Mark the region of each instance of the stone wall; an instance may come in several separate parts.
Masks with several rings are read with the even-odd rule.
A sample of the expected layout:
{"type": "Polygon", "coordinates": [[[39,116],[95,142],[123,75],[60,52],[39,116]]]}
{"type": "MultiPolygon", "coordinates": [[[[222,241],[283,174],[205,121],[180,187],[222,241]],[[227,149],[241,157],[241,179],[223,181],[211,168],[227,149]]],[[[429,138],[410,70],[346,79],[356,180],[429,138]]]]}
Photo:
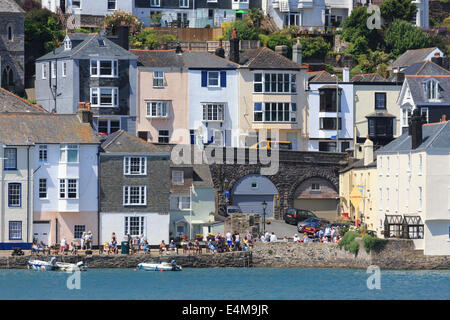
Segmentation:
{"type": "MultiPolygon", "coordinates": [[[[278,268],[348,268],[365,269],[371,265],[377,265],[381,269],[404,270],[450,270],[450,256],[424,256],[422,251],[413,249],[412,240],[389,240],[381,251],[367,254],[362,245],[360,239],[356,240],[360,242],[360,248],[358,256],[338,248],[336,244],[279,242],[269,243],[257,242],[251,252],[237,252],[217,254],[207,254],[196,256],[189,256],[185,255],[171,256],[116,255],[86,256],[57,256],[58,261],[74,263],[84,261],[89,268],[136,268],[140,262],[156,262],[176,260],[178,264],[185,268],[243,267],[278,268]]],[[[24,269],[31,256],[22,256],[20,257],[0,257],[0,269],[24,269]]]]}

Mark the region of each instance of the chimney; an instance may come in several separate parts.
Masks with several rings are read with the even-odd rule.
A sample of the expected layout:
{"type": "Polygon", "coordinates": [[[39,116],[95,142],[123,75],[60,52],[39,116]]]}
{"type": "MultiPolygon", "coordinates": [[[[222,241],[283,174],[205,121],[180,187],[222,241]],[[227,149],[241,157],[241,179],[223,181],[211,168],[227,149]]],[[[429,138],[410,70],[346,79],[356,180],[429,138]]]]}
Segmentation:
{"type": "Polygon", "coordinates": [[[343,69],[343,82],[350,82],[350,70],[348,66],[345,66],[343,69]]]}
{"type": "Polygon", "coordinates": [[[275,47],[275,52],[284,56],[285,57],[287,57],[288,49],[289,48],[285,45],[280,45],[275,47]]]}
{"type": "Polygon", "coordinates": [[[367,135],[366,140],[363,146],[363,152],[364,166],[366,166],[372,162],[374,161],[373,143],[369,138],[367,135]]]}
{"type": "Polygon", "coordinates": [[[301,65],[302,63],[302,46],[300,42],[299,38],[297,38],[297,42],[293,47],[292,56],[292,60],[296,63],[301,65]]]}
{"type": "Polygon", "coordinates": [[[411,140],[412,142],[411,147],[413,150],[419,147],[422,143],[422,127],[424,122],[419,110],[417,108],[413,110],[413,112],[409,125],[409,133],[411,136],[411,140]]]}
{"type": "Polygon", "coordinates": [[[181,55],[183,52],[182,48],[180,43],[178,42],[175,49],[175,53],[178,55],[181,55]]]}
{"type": "Polygon", "coordinates": [[[84,124],[89,123],[92,127],[93,121],[93,115],[91,111],[90,104],[89,102],[79,102],[79,108],[77,111],[77,115],[80,122],[84,124]]]}
{"type": "Polygon", "coordinates": [[[119,39],[119,45],[125,49],[125,50],[129,50],[129,26],[123,21],[122,21],[120,26],[119,27],[118,35],[119,39]]]}
{"type": "Polygon", "coordinates": [[[234,27],[230,41],[230,59],[232,62],[239,63],[240,58],[239,55],[239,40],[237,37],[236,29],[234,27]]]}
{"type": "Polygon", "coordinates": [[[222,58],[225,58],[225,50],[223,48],[222,40],[219,40],[219,46],[215,51],[215,55],[216,55],[222,58]]]}

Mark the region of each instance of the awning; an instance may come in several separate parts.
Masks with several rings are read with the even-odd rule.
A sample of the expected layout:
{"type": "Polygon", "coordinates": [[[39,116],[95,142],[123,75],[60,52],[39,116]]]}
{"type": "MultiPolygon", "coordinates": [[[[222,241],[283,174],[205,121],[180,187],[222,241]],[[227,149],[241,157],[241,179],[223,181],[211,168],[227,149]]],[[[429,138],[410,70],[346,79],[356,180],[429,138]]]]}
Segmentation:
{"type": "Polygon", "coordinates": [[[338,86],[338,87],[335,85],[325,85],[321,86],[319,89],[318,87],[319,91],[321,89],[335,89],[337,88],[341,90],[344,88],[338,86]]]}
{"type": "Polygon", "coordinates": [[[236,13],[243,14],[247,14],[247,12],[241,9],[239,10],[237,10],[236,13]]]}
{"type": "Polygon", "coordinates": [[[374,112],[366,116],[366,118],[395,118],[397,117],[393,115],[386,112],[374,112]]]}

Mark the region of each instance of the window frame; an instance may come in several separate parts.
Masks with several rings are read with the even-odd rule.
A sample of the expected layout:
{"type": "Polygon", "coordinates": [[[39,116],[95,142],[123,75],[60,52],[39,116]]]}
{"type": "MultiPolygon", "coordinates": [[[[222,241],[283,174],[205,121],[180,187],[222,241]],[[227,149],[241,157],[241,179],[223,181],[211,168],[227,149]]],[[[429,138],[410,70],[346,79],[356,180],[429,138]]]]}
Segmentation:
{"type": "Polygon", "coordinates": [[[141,156],[125,156],[123,159],[123,174],[126,176],[143,176],[147,175],[147,157],[141,156]],[[132,168],[133,168],[132,159],[139,159],[139,164],[134,164],[134,167],[138,167],[140,169],[137,171],[133,171],[132,168]]]}
{"type": "Polygon", "coordinates": [[[290,102],[254,102],[253,118],[253,122],[258,123],[297,123],[297,104],[290,102]],[[279,121],[280,115],[283,119],[279,121]],[[257,116],[258,114],[258,119],[261,118],[261,120],[257,120],[257,116]],[[257,107],[262,110],[256,110],[257,107]],[[276,118],[276,121],[271,119],[276,118]],[[269,109],[266,107],[269,106],[269,109]],[[275,109],[272,107],[275,106],[275,109]]]}
{"type": "Polygon", "coordinates": [[[118,107],[119,105],[119,88],[117,87],[91,87],[90,90],[90,100],[91,106],[96,107],[118,107]],[[102,90],[111,90],[111,104],[103,104],[101,103],[102,97],[102,90]],[[97,99],[97,103],[94,102],[94,99],[97,99]]]}
{"type": "Polygon", "coordinates": [[[4,148],[3,155],[4,159],[3,160],[3,170],[6,171],[13,171],[17,170],[17,148],[4,148]],[[14,151],[14,167],[8,166],[7,165],[7,161],[12,159],[7,158],[7,154],[6,153],[10,151],[14,151]]]}
{"type": "Polygon", "coordinates": [[[60,150],[59,163],[70,163],[75,164],[79,163],[80,149],[78,144],[60,144],[60,150]],[[76,161],[68,161],[69,159],[69,151],[74,151],[76,150],[77,157],[76,161]],[[64,158],[63,156],[64,153],[64,158]]]}
{"type": "Polygon", "coordinates": [[[150,7],[160,7],[161,5],[161,0],[150,0],[150,7]]]}
{"type": "Polygon", "coordinates": [[[78,9],[76,10],[81,9],[82,9],[82,0],[73,0],[72,3],[72,8],[74,9],[78,9]],[[75,6],[75,2],[79,3],[78,4],[78,6],[75,6]]]}
{"type": "Polygon", "coordinates": [[[253,94],[296,94],[297,92],[296,83],[297,85],[297,76],[295,73],[265,72],[255,72],[253,80],[253,94]],[[262,84],[262,91],[255,91],[255,84],[262,84]],[[255,81],[255,74],[261,74],[261,81],[255,81]],[[286,75],[289,78],[286,82],[286,75]],[[288,88],[288,90],[285,89],[288,88]]]}
{"type": "Polygon", "coordinates": [[[45,63],[42,63],[41,67],[42,79],[45,80],[47,79],[47,62],[43,62],[45,63]]]}
{"type": "Polygon", "coordinates": [[[107,0],[107,9],[108,11],[112,11],[117,10],[117,0],[107,0]],[[111,3],[114,2],[114,8],[111,9],[110,7],[110,3],[111,3]]]}
{"type": "Polygon", "coordinates": [[[21,208],[22,206],[22,184],[20,183],[14,182],[10,182],[12,183],[8,183],[7,199],[9,208],[21,208]],[[18,189],[13,191],[18,191],[18,193],[16,194],[11,194],[12,190],[11,191],[11,187],[18,187],[18,189]],[[17,198],[18,199],[13,199],[18,201],[18,203],[12,201],[12,196],[16,196],[17,198]]]}
{"type": "Polygon", "coordinates": [[[169,117],[169,105],[170,101],[166,100],[147,100],[145,101],[146,105],[146,116],[147,118],[158,119],[164,119],[169,117]],[[163,112],[165,109],[165,115],[163,112]],[[154,115],[152,114],[155,113],[154,115]]]}
{"type": "Polygon", "coordinates": [[[162,129],[163,130],[158,130],[158,143],[167,144],[170,142],[170,130],[162,129]],[[167,135],[160,134],[163,132],[165,133],[167,130],[167,135]]]}
{"type": "Polygon", "coordinates": [[[40,200],[47,199],[48,199],[48,190],[47,179],[45,178],[39,178],[38,192],[38,196],[40,200]],[[41,196],[44,194],[45,192],[45,196],[41,196]],[[45,189],[44,189],[43,185],[44,186],[45,184],[45,189]],[[43,183],[44,181],[44,185],[43,183]]]}
{"type": "Polygon", "coordinates": [[[67,75],[67,63],[66,61],[62,61],[61,72],[62,77],[66,77],[67,75]]]}
{"type": "Polygon", "coordinates": [[[74,225],[74,240],[79,240],[81,239],[84,232],[86,232],[86,225],[74,225]],[[78,238],[77,236],[77,232],[80,236],[78,238]],[[83,228],[80,228],[81,227],[83,228]],[[78,229],[80,230],[77,230],[78,229]]]}
{"type": "Polygon", "coordinates": [[[61,200],[78,200],[79,198],[79,179],[69,178],[62,178],[58,179],[59,184],[58,185],[58,198],[61,200]],[[73,195],[73,184],[75,180],[75,188],[76,188],[74,197],[68,196],[71,194],[73,195]],[[70,186],[68,185],[72,184],[72,191],[70,192],[69,193],[70,186]]]}
{"type": "Polygon", "coordinates": [[[437,80],[433,79],[429,79],[425,81],[425,95],[427,100],[430,101],[439,101],[439,83],[437,80]]]}
{"type": "Polygon", "coordinates": [[[182,170],[172,170],[171,175],[171,181],[173,185],[184,185],[184,171],[182,170]],[[178,178],[177,175],[177,174],[179,174],[178,178]]]}
{"type": "Polygon", "coordinates": [[[48,161],[48,145],[39,145],[38,152],[38,156],[40,164],[41,163],[47,163],[48,161]]]}
{"type": "MultiPolygon", "coordinates": [[[[90,59],[90,77],[93,78],[118,78],[118,72],[119,74],[118,65],[118,60],[116,59],[90,59]],[[111,64],[111,74],[101,74],[101,69],[102,71],[101,63],[103,62],[110,62],[111,64]],[[95,73],[93,73],[94,68],[95,69],[95,73]]],[[[104,66],[103,69],[105,69],[104,66]]]]}
{"type": "Polygon", "coordinates": [[[22,221],[14,221],[10,220],[8,223],[8,239],[11,240],[22,240],[23,236],[22,221]],[[13,223],[17,223],[16,224],[21,227],[19,228],[18,228],[14,231],[19,232],[20,230],[20,237],[13,237],[11,236],[12,232],[11,234],[12,227],[11,229],[13,223]]]}
{"type": "Polygon", "coordinates": [[[214,71],[207,71],[207,87],[214,88],[219,88],[221,83],[219,82],[221,81],[220,76],[220,71],[212,70],[214,71]],[[217,80],[217,85],[214,85],[210,83],[210,81],[212,78],[209,76],[212,74],[217,74],[217,79],[212,79],[215,80],[217,80]]]}
{"type": "Polygon", "coordinates": [[[101,134],[105,134],[109,135],[120,130],[121,128],[121,120],[120,118],[116,119],[111,119],[97,118],[97,122],[96,129],[97,133],[101,134]],[[107,132],[100,131],[100,122],[107,122],[106,131],[107,132]],[[113,131],[110,130],[112,129],[111,122],[118,122],[118,126],[117,130],[113,131]]]}
{"type": "Polygon", "coordinates": [[[190,2],[189,4],[189,0],[179,0],[179,7],[182,8],[189,8],[190,2]],[[183,2],[183,6],[182,4],[183,2]]]}
{"type": "Polygon", "coordinates": [[[145,235],[145,229],[146,225],[145,218],[144,216],[125,216],[124,219],[124,233],[125,235],[128,234],[133,237],[136,236],[140,236],[143,232],[145,235]],[[138,232],[137,234],[133,234],[131,231],[131,222],[132,224],[131,218],[138,219],[138,232]]]}
{"type": "MultiPolygon", "coordinates": [[[[146,206],[147,204],[147,186],[123,186],[123,206],[146,206]],[[136,203],[131,203],[132,198],[132,194],[133,189],[137,189],[138,200],[140,202],[136,203]]],[[[134,193],[135,197],[136,193],[134,193]]]]}
{"type": "Polygon", "coordinates": [[[202,118],[203,118],[202,122],[224,122],[225,120],[225,103],[202,103],[203,114],[202,118]],[[205,106],[206,108],[206,113],[205,110],[205,106]],[[208,109],[211,107],[211,110],[208,109]],[[211,115],[211,119],[209,118],[211,115]],[[205,118],[206,115],[206,120],[205,118]]]}
{"type": "Polygon", "coordinates": [[[184,194],[172,195],[174,194],[170,195],[170,210],[173,211],[190,211],[192,206],[191,205],[191,200],[190,195],[186,194],[184,194]],[[173,200],[176,199],[177,201],[177,205],[175,209],[172,205],[172,200],[173,200]],[[182,205],[187,205],[185,204],[189,204],[189,207],[185,207],[182,205]],[[182,200],[184,199],[184,200],[188,199],[190,200],[186,202],[182,200]]]}
{"type": "Polygon", "coordinates": [[[165,78],[165,72],[160,70],[154,70],[153,73],[153,88],[164,88],[165,86],[164,82],[165,78]],[[161,85],[160,83],[161,81],[161,85]]]}
{"type": "Polygon", "coordinates": [[[334,131],[338,130],[342,130],[342,117],[339,117],[338,120],[338,127],[337,129],[335,125],[336,123],[336,117],[319,117],[319,130],[334,130],[334,131]],[[333,128],[324,128],[324,120],[322,119],[329,119],[333,120],[334,126],[333,128]]]}
{"type": "Polygon", "coordinates": [[[375,92],[374,95],[374,109],[377,110],[386,110],[387,108],[387,96],[386,92],[375,92]],[[383,96],[383,106],[381,107],[377,107],[377,100],[377,96],[383,96]]]}

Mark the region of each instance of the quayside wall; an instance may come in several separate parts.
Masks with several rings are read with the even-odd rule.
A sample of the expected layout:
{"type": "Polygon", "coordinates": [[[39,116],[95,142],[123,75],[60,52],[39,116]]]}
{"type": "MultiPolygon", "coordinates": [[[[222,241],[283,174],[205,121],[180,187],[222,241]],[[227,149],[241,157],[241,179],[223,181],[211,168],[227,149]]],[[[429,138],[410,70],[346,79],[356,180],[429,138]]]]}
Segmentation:
{"type": "MultiPolygon", "coordinates": [[[[150,256],[146,255],[79,255],[57,256],[57,260],[72,263],[83,261],[87,264],[88,268],[136,268],[140,262],[156,262],[176,260],[183,268],[249,267],[262,268],[348,268],[365,269],[371,265],[376,265],[382,269],[405,270],[439,270],[450,269],[450,256],[424,256],[422,251],[414,249],[412,241],[408,240],[389,240],[382,249],[377,252],[372,250],[368,255],[361,244],[357,255],[338,248],[335,244],[278,242],[270,243],[256,243],[253,249],[247,252],[238,252],[215,254],[204,254],[196,256],[182,254],[171,256],[164,255],[160,256],[154,253],[150,256]]],[[[0,269],[24,269],[31,256],[21,256],[19,257],[0,257],[0,269]]]]}

